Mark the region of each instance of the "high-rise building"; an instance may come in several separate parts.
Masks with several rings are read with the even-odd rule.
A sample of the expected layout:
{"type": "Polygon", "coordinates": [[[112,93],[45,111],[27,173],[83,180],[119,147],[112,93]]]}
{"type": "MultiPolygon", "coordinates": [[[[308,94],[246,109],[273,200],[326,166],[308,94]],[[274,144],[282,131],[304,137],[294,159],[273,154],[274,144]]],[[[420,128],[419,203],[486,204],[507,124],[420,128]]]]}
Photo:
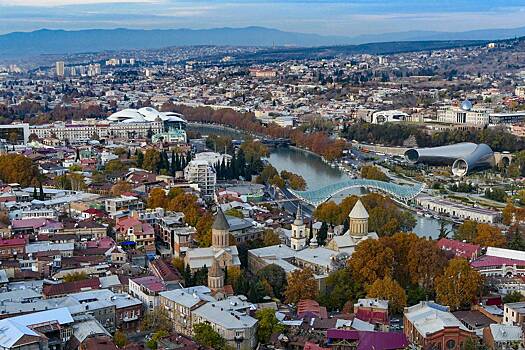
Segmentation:
{"type": "Polygon", "coordinates": [[[60,77],[62,77],[64,76],[65,66],[64,61],[57,61],[56,64],[56,75],[60,77]]]}

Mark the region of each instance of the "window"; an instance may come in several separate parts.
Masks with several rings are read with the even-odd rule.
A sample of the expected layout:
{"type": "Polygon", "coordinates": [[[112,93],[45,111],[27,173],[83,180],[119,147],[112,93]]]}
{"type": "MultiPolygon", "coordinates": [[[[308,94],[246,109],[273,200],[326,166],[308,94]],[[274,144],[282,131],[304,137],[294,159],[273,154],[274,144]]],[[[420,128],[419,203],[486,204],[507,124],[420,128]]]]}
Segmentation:
{"type": "Polygon", "coordinates": [[[449,349],[454,349],[456,345],[456,344],[454,340],[448,340],[446,343],[446,348],[449,349]]]}

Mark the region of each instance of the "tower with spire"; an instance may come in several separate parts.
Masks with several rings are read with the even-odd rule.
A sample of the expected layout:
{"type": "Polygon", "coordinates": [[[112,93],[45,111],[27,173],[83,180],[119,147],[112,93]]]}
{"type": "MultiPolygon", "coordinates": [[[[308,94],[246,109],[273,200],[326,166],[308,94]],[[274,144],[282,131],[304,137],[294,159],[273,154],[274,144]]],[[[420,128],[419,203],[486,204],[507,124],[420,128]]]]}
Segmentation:
{"type": "Polygon", "coordinates": [[[229,230],[230,228],[226,218],[222,210],[219,205],[218,211],[212,226],[212,248],[217,249],[225,248],[229,246],[229,230]]]}
{"type": "Polygon", "coordinates": [[[291,226],[291,248],[294,250],[303,250],[306,246],[306,236],[307,238],[306,226],[304,222],[301,205],[299,203],[297,210],[296,217],[291,226]]]}
{"type": "Polygon", "coordinates": [[[224,289],[224,272],[221,268],[216,260],[213,260],[212,266],[208,269],[208,287],[213,291],[220,291],[224,289]]]}
{"type": "Polygon", "coordinates": [[[357,237],[363,237],[368,235],[368,222],[369,216],[367,210],[359,199],[358,200],[352,209],[349,215],[349,232],[350,236],[357,237]]]}

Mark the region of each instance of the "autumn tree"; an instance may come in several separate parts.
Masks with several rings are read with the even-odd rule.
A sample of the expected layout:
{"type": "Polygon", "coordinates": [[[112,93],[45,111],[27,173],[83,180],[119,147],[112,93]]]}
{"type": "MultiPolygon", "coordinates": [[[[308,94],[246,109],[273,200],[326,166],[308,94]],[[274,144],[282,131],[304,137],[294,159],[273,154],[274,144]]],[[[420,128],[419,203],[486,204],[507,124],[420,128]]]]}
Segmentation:
{"type": "Polygon", "coordinates": [[[467,260],[459,258],[455,258],[450,260],[442,275],[436,277],[436,295],[437,301],[444,305],[450,306],[452,310],[456,310],[460,308],[470,306],[480,290],[482,283],[482,278],[480,274],[471,268],[467,260]]]}
{"type": "Polygon", "coordinates": [[[292,303],[296,304],[299,300],[306,299],[315,299],[318,294],[318,282],[314,279],[313,271],[309,268],[305,268],[296,270],[291,273],[288,278],[288,284],[284,294],[287,303],[292,303]]]}
{"type": "Polygon", "coordinates": [[[474,243],[479,245],[483,247],[503,247],[507,244],[505,236],[502,233],[500,229],[494,226],[484,223],[477,225],[476,236],[474,240],[474,243]]]}
{"type": "Polygon", "coordinates": [[[146,151],[142,165],[143,168],[147,170],[152,172],[157,173],[159,163],[160,163],[161,159],[160,152],[153,148],[150,148],[146,150],[146,151]]]}
{"type": "Polygon", "coordinates": [[[265,345],[268,342],[272,334],[281,332],[284,330],[284,326],[278,321],[275,315],[275,311],[270,308],[266,308],[256,312],[256,317],[258,321],[257,336],[258,341],[265,345]]]}
{"type": "Polygon", "coordinates": [[[370,284],[374,282],[378,279],[382,279],[387,275],[392,275],[392,268],[394,261],[394,253],[391,248],[387,247],[379,240],[368,239],[363,241],[358,244],[348,263],[353,275],[359,283],[370,284]]]}
{"type": "Polygon", "coordinates": [[[130,192],[132,189],[132,187],[130,183],[121,180],[112,186],[111,191],[112,195],[115,196],[119,196],[123,194],[123,193],[130,192]]]}
{"type": "Polygon", "coordinates": [[[410,248],[408,255],[408,265],[411,282],[418,285],[427,292],[428,292],[434,289],[434,281],[437,276],[441,274],[446,265],[447,260],[443,251],[438,247],[434,241],[421,238],[410,248]]]}
{"type": "Polygon", "coordinates": [[[118,330],[116,330],[113,337],[113,340],[116,346],[120,348],[121,348],[128,344],[128,340],[126,336],[122,331],[118,330]]]}
{"type": "Polygon", "coordinates": [[[394,280],[387,274],[383,279],[378,279],[371,285],[367,289],[367,297],[372,298],[376,298],[390,301],[389,302],[389,308],[392,313],[401,313],[403,309],[407,304],[407,297],[404,289],[400,286],[398,282],[394,280]]]}
{"type": "Polygon", "coordinates": [[[383,172],[376,166],[372,166],[366,165],[361,167],[361,177],[365,179],[377,180],[382,181],[389,181],[389,179],[387,175],[383,172]]]}
{"type": "Polygon", "coordinates": [[[63,281],[66,282],[72,282],[77,281],[84,280],[88,278],[87,274],[84,272],[72,272],[65,275],[64,276],[63,281]]]}
{"type": "Polygon", "coordinates": [[[34,182],[35,178],[39,177],[40,175],[37,168],[33,163],[31,159],[20,154],[9,153],[7,154],[0,155],[0,179],[5,183],[18,183],[23,186],[29,186],[34,182]]]}
{"type": "Polygon", "coordinates": [[[381,237],[380,240],[385,246],[391,248],[394,254],[393,273],[393,278],[401,284],[401,286],[406,287],[410,283],[411,277],[410,275],[409,254],[414,246],[422,239],[413,233],[398,232],[392,236],[381,237]]]}
{"type": "Polygon", "coordinates": [[[281,243],[281,240],[279,236],[274,230],[270,229],[266,229],[263,234],[263,244],[264,246],[268,246],[277,245],[281,243]]]}
{"type": "Polygon", "coordinates": [[[147,202],[148,208],[153,208],[151,209],[160,208],[166,208],[167,201],[166,192],[161,188],[155,188],[150,191],[147,202]]]}
{"type": "Polygon", "coordinates": [[[454,239],[462,241],[464,240],[468,242],[474,242],[476,238],[477,230],[477,222],[476,222],[472,220],[465,220],[458,228],[455,233],[454,238],[454,239]]]}

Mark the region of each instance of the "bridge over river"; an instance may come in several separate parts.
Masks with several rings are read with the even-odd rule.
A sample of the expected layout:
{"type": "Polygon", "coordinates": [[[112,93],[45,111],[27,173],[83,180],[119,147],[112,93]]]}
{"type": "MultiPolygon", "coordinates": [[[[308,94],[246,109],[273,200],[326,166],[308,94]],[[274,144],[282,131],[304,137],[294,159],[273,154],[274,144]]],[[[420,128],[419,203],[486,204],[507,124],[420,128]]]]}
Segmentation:
{"type": "Polygon", "coordinates": [[[290,192],[307,203],[315,207],[328,200],[334,195],[352,188],[361,187],[378,190],[388,194],[393,197],[398,201],[407,202],[420,194],[423,188],[423,184],[411,185],[401,185],[389,182],[366,179],[351,179],[344,181],[335,183],[315,190],[305,191],[298,191],[290,190],[290,192]]]}

